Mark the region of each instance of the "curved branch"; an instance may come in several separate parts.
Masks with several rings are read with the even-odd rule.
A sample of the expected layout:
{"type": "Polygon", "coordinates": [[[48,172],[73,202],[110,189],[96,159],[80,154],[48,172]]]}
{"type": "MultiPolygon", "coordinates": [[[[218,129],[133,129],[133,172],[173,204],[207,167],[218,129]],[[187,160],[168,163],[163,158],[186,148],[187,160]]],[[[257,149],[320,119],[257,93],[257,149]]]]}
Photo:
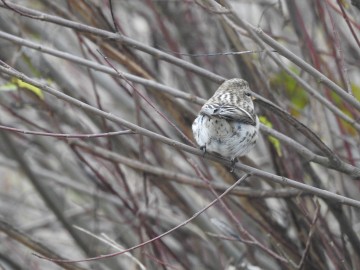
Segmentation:
{"type": "Polygon", "coordinates": [[[0,1],[0,7],[8,9],[12,11],[16,11],[19,15],[34,18],[39,20],[53,23],[77,30],[83,32],[87,32],[110,40],[117,41],[128,46],[141,51],[145,52],[154,56],[159,60],[163,60],[193,72],[199,75],[210,79],[215,82],[220,83],[226,79],[221,76],[183,60],[162,51],[146,45],[143,43],[139,42],[119,33],[114,33],[69,20],[37,11],[23,6],[10,3],[5,4],[0,1]]]}
{"type": "MultiPolygon", "coordinates": [[[[205,99],[203,99],[191,94],[185,93],[174,88],[124,72],[119,73],[110,67],[64,52],[50,48],[34,42],[0,31],[0,37],[15,43],[21,45],[64,59],[68,60],[73,62],[104,73],[122,78],[123,77],[133,82],[138,83],[146,87],[152,87],[152,88],[168,94],[177,98],[179,98],[201,105],[205,104],[205,99]]],[[[354,177],[359,177],[360,175],[359,169],[338,159],[334,158],[333,152],[320,140],[306,127],[293,123],[295,120],[287,113],[259,95],[255,94],[257,97],[258,103],[276,112],[281,117],[287,121],[291,118],[293,122],[290,122],[307,137],[315,143],[318,147],[324,151],[330,159],[336,160],[336,162],[329,162],[329,159],[319,156],[316,158],[308,158],[314,154],[303,146],[295,142],[288,144],[301,154],[308,153],[305,157],[309,160],[320,164],[349,174],[354,177]]],[[[292,139],[278,132],[261,125],[261,129],[284,142],[291,141],[292,139]]]]}
{"type": "MultiPolygon", "coordinates": [[[[204,155],[202,151],[198,149],[179,142],[145,129],[114,115],[109,112],[106,112],[78,100],[44,84],[38,82],[15,70],[3,63],[0,67],[0,72],[13,76],[42,89],[42,90],[82,109],[100,116],[124,126],[133,131],[176,148],[180,149],[186,152],[200,156],[204,155]]],[[[285,184],[304,191],[313,193],[314,195],[340,203],[360,208],[360,201],[346,197],[324,190],[310,186],[294,180],[267,172],[242,164],[237,164],[233,167],[245,172],[279,184],[285,184]]],[[[213,155],[206,154],[206,158],[215,161],[220,162],[225,165],[232,166],[232,161],[213,155]]]]}
{"type": "MultiPolygon", "coordinates": [[[[268,35],[260,28],[256,27],[237,16],[236,18],[241,27],[242,27],[248,31],[250,35],[258,37],[272,48],[276,50],[279,54],[283,56],[307,72],[311,75],[320,83],[322,83],[331,89],[341,97],[355,108],[360,111],[360,103],[357,99],[335,83],[315,68],[293,53],[268,35]]],[[[219,7],[219,4],[212,0],[210,0],[215,7],[219,7]]],[[[225,18],[227,18],[226,15],[221,15],[225,18]]],[[[236,15],[235,11],[231,12],[236,15]]]]}

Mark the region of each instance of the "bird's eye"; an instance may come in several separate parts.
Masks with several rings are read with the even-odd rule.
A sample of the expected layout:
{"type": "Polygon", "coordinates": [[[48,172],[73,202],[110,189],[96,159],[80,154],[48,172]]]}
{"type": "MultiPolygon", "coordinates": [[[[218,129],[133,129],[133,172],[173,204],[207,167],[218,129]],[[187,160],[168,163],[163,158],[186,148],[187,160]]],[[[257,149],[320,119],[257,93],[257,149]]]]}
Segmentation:
{"type": "Polygon", "coordinates": [[[250,92],[246,92],[245,95],[249,97],[251,97],[251,93],[250,92]]]}

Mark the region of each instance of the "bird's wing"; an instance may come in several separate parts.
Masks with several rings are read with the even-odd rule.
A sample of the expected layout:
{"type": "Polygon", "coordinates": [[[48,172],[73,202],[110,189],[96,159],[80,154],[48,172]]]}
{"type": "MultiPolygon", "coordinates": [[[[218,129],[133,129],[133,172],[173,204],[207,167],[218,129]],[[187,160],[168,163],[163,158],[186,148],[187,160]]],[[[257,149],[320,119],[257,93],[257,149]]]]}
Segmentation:
{"type": "Polygon", "coordinates": [[[255,119],[254,118],[251,114],[241,107],[229,105],[225,105],[213,103],[211,104],[205,104],[202,108],[200,112],[201,113],[210,116],[214,116],[232,121],[236,120],[245,123],[245,124],[256,125],[255,119]]]}

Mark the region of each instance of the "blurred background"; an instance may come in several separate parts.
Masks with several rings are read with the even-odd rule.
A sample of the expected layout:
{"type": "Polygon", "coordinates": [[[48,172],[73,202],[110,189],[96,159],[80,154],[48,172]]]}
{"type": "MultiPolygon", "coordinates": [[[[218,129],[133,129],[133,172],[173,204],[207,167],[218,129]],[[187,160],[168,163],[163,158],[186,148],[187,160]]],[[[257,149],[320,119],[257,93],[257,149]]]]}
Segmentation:
{"type": "Polygon", "coordinates": [[[318,197],[312,192],[307,192],[269,181],[269,177],[251,176],[214,205],[187,224],[165,236],[123,255],[110,258],[73,264],[59,264],[35,256],[76,260],[117,252],[135,246],[170,230],[208,205],[244,174],[240,169],[231,174],[226,163],[205,159],[195,151],[184,149],[177,141],[195,148],[191,125],[202,105],[225,79],[239,77],[248,80],[251,90],[266,101],[254,104],[263,126],[256,148],[240,162],[276,176],[282,176],[316,187],[359,200],[360,140],[359,136],[360,96],[360,2],[356,0],[218,0],[17,0],[0,1],[0,60],[38,82],[91,106],[152,132],[132,132],[125,123],[104,118],[102,114],[84,109],[82,105],[62,100],[15,76],[0,71],[0,269],[280,269],[358,269],[360,262],[360,213],[358,208],[318,197]],[[265,102],[271,102],[284,111],[271,109],[265,102]],[[172,139],[173,143],[162,139],[155,134],[172,139]],[[324,147],[313,142],[320,138],[324,147]],[[297,61],[288,51],[298,56],[297,61]]]}

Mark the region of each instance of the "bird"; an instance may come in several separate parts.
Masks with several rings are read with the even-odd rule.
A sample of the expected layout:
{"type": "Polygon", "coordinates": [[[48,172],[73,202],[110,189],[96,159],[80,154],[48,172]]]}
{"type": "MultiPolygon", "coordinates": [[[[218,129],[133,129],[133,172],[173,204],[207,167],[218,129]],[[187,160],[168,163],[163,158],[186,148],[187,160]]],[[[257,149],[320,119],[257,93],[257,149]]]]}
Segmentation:
{"type": "Polygon", "coordinates": [[[192,125],[192,129],[195,140],[203,152],[203,156],[207,152],[214,153],[231,160],[231,171],[233,171],[233,167],[238,157],[248,154],[255,145],[258,137],[259,129],[259,120],[255,112],[253,101],[254,98],[250,89],[247,81],[239,78],[234,78],[225,81],[221,84],[214,94],[202,107],[192,125]]]}

